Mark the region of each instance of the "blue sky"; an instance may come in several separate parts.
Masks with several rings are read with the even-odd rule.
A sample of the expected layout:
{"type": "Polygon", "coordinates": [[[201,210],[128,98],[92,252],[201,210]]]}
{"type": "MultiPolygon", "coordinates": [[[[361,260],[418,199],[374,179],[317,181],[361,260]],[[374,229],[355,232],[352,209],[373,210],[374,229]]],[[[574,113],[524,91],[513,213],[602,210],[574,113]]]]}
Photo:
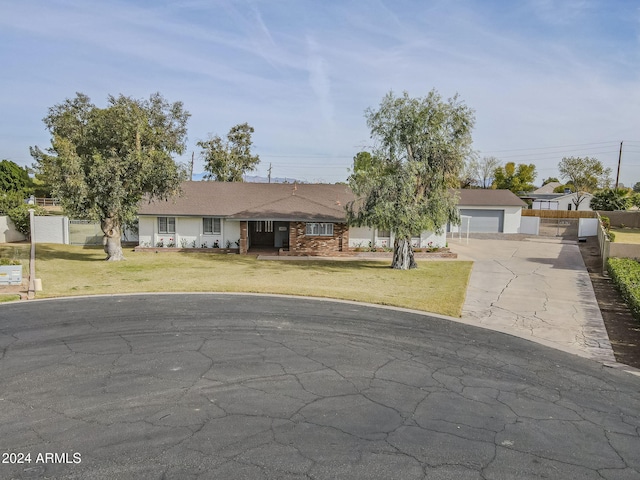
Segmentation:
{"type": "Polygon", "coordinates": [[[182,101],[190,113],[188,151],[179,161],[187,162],[196,151],[195,172],[203,170],[195,143],[213,133],[223,136],[234,124],[247,122],[255,128],[254,150],[262,159],[257,173],[264,176],[271,162],[274,176],[328,182],[345,181],[354,154],[372,144],[363,114],[367,107],[376,107],[388,90],[422,97],[435,87],[445,98],[456,94],[475,111],[474,147],[480,156],[497,156],[502,162],[534,163],[538,170],[537,183],[557,173],[557,164],[563,156],[595,156],[615,172],[620,141],[624,141],[621,180],[629,186],[640,180],[640,5],[634,0],[525,0],[515,1],[415,0],[364,1],[332,0],[149,0],[145,1],[47,0],[0,0],[0,157],[30,166],[29,146],[47,147],[50,141],[42,120],[50,107],[82,91],[101,107],[110,93],[142,98],[159,91],[168,101],[182,101]]]}

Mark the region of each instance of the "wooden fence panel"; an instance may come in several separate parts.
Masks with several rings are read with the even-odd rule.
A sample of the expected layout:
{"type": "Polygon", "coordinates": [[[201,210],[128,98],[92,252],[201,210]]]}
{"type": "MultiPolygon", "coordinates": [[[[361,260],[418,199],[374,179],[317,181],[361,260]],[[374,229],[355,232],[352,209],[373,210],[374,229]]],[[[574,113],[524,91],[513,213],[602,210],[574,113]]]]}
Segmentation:
{"type": "Polygon", "coordinates": [[[528,210],[522,209],[522,216],[530,216],[542,218],[565,219],[572,218],[570,219],[589,218],[596,218],[596,212],[592,211],[580,211],[558,210],[552,210],[526,209],[528,210]]]}

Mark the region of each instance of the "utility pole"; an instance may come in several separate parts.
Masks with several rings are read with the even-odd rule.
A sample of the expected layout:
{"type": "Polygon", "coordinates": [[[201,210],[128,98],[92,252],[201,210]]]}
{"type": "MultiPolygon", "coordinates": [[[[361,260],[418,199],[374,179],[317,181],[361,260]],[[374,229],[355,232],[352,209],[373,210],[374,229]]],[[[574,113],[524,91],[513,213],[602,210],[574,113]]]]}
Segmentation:
{"type": "Polygon", "coordinates": [[[190,167],[190,181],[194,180],[193,179],[194,160],[194,152],[192,152],[192,157],[190,167]]]}
{"type": "Polygon", "coordinates": [[[618,163],[616,180],[615,187],[617,189],[619,184],[620,168],[621,164],[622,150],[623,146],[623,142],[621,140],[620,144],[619,155],[618,163]]]}
{"type": "Polygon", "coordinates": [[[272,165],[271,162],[268,170],[268,183],[271,183],[271,175],[272,169],[272,165]]]}

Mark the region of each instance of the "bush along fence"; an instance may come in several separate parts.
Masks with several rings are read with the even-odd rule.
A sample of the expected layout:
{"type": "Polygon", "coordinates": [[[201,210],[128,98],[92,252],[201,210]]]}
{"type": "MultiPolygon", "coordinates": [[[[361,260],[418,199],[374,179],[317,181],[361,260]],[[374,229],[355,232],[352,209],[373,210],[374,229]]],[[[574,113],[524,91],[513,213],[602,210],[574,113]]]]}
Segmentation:
{"type": "Polygon", "coordinates": [[[640,263],[635,260],[627,258],[618,258],[610,257],[607,262],[609,274],[614,283],[621,293],[636,320],[640,320],[640,263]]]}

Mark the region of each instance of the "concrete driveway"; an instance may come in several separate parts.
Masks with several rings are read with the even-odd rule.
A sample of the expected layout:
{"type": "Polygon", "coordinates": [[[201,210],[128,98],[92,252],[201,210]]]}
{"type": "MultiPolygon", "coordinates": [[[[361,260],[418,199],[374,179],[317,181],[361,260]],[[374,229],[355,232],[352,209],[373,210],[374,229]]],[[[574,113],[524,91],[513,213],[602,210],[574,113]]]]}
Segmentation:
{"type": "Polygon", "coordinates": [[[465,240],[451,239],[449,243],[451,250],[459,254],[459,259],[469,259],[475,262],[473,268],[462,317],[464,321],[505,332],[596,360],[606,364],[615,364],[615,359],[589,277],[577,244],[551,238],[535,238],[521,241],[490,239],[469,239],[468,245],[465,240]]]}
{"type": "Polygon", "coordinates": [[[0,304],[0,454],[0,478],[113,479],[456,479],[571,478],[609,480],[640,477],[640,378],[592,361],[514,337],[432,316],[343,302],[247,295],[178,294],[101,297],[0,304]]]}

